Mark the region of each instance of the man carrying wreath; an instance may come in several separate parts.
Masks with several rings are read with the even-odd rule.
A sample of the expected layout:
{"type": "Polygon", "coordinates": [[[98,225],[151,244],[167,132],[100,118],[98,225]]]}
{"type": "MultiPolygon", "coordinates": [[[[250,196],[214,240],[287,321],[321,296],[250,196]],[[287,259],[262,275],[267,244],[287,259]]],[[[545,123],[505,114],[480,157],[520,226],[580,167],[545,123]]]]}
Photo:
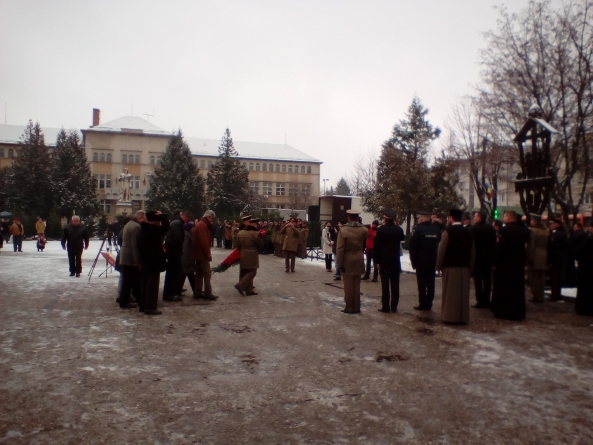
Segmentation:
{"type": "Polygon", "coordinates": [[[247,295],[258,295],[254,292],[253,281],[259,267],[259,251],[263,248],[264,241],[258,227],[259,219],[252,219],[245,223],[246,227],[237,234],[237,249],[240,253],[240,281],[234,286],[242,296],[247,295]]]}

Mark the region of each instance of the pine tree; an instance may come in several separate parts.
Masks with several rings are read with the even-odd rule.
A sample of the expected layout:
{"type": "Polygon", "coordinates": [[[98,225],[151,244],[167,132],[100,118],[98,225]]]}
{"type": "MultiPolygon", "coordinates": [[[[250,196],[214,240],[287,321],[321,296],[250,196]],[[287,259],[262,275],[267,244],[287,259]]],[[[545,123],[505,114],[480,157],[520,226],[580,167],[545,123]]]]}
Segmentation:
{"type": "Polygon", "coordinates": [[[45,142],[43,133],[39,123],[34,123],[30,120],[21,139],[18,154],[9,170],[7,181],[8,195],[7,203],[14,214],[19,214],[33,218],[37,216],[47,218],[53,209],[54,198],[52,193],[51,180],[52,175],[49,152],[45,142]]]}
{"type": "Polygon", "coordinates": [[[77,131],[73,130],[66,132],[63,128],[58,134],[56,144],[51,163],[52,167],[52,189],[55,201],[55,210],[58,216],[70,218],[75,212],[81,216],[95,216],[99,211],[99,205],[96,198],[95,185],[91,173],[90,164],[87,160],[85,152],[81,144],[77,131]]]}
{"type": "Polygon", "coordinates": [[[190,210],[196,218],[202,215],[205,205],[204,179],[199,173],[190,150],[183,138],[182,132],[179,130],[169,141],[165,152],[162,156],[160,166],[156,168],[147,193],[148,208],[172,215],[176,209],[181,210],[190,210]]]}
{"type": "Polygon", "coordinates": [[[233,145],[230,130],[227,128],[222,138],[219,148],[219,156],[207,176],[207,188],[212,206],[216,213],[222,216],[231,216],[240,213],[241,209],[249,203],[249,184],[248,171],[242,166],[237,158],[238,154],[233,145]]]}
{"type": "Polygon", "coordinates": [[[440,128],[433,128],[426,118],[428,111],[421,103],[419,99],[415,96],[406,114],[406,119],[401,120],[394,127],[391,138],[384,143],[378,165],[376,189],[374,194],[365,201],[365,206],[374,213],[378,214],[381,209],[392,208],[401,215],[405,215],[407,223],[406,233],[410,232],[411,219],[415,211],[429,205],[431,196],[430,182],[431,177],[428,165],[428,158],[431,142],[440,136],[440,128]]]}
{"type": "Polygon", "coordinates": [[[338,195],[347,196],[351,196],[352,194],[349,186],[346,180],[342,177],[338,182],[335,189],[335,194],[338,195]]]}

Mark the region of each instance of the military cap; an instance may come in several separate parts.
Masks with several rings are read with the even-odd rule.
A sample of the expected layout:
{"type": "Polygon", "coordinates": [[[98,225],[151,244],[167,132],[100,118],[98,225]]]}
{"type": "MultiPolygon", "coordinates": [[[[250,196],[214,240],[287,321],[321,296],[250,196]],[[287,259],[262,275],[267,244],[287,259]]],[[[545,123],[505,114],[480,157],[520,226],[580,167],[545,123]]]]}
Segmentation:
{"type": "Polygon", "coordinates": [[[260,219],[256,218],[252,219],[251,218],[249,222],[252,223],[259,223],[260,221],[260,219]]]}
{"type": "Polygon", "coordinates": [[[419,216],[430,216],[434,213],[424,210],[419,210],[415,213],[419,216]]]}
{"type": "Polygon", "coordinates": [[[352,209],[350,209],[346,211],[346,214],[353,216],[358,216],[360,213],[360,211],[352,209]]]}
{"type": "Polygon", "coordinates": [[[388,219],[395,219],[397,216],[396,212],[392,209],[384,209],[383,212],[384,217],[388,219]]]}
{"type": "Polygon", "coordinates": [[[251,219],[251,215],[249,215],[241,217],[242,222],[243,221],[246,221],[251,219]]]}

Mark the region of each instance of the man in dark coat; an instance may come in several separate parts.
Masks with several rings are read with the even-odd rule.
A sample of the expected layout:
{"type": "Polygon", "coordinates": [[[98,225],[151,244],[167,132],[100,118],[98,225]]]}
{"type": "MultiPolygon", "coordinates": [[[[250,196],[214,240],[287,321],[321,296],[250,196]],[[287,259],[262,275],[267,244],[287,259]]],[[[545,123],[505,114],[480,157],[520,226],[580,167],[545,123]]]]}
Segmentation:
{"type": "Polygon", "coordinates": [[[396,212],[387,208],[384,212],[384,225],[378,228],[373,243],[373,252],[375,265],[378,268],[381,280],[382,294],[382,308],[378,310],[385,313],[396,312],[399,301],[399,280],[401,271],[400,252],[401,243],[405,238],[402,228],[395,224],[396,212]]]}
{"type": "Polygon", "coordinates": [[[561,289],[563,282],[563,275],[566,258],[568,240],[562,224],[561,220],[555,218],[550,221],[549,227],[550,229],[550,237],[548,245],[548,254],[549,272],[551,288],[551,301],[557,301],[561,299],[561,289]]]}
{"type": "Polygon", "coordinates": [[[71,218],[71,223],[65,226],[61,242],[62,248],[68,252],[70,276],[80,277],[82,271],[81,258],[83,250],[87,250],[89,245],[89,237],[85,226],[81,224],[80,217],[75,215],[71,218]]]}
{"type": "Polygon", "coordinates": [[[473,273],[476,301],[474,308],[488,308],[490,305],[492,265],[496,243],[496,231],[491,225],[487,224],[485,215],[478,211],[474,216],[474,224],[470,229],[473,233],[476,256],[473,273]]]}
{"type": "Polygon", "coordinates": [[[578,222],[573,224],[573,231],[568,241],[567,252],[567,258],[565,282],[566,286],[573,287],[577,285],[577,271],[575,263],[577,253],[583,242],[587,240],[588,236],[587,232],[583,230],[583,226],[578,222]]]}
{"type": "Polygon", "coordinates": [[[438,247],[441,237],[441,231],[439,227],[430,221],[430,212],[417,212],[419,219],[419,223],[415,228],[410,241],[410,247],[409,252],[412,268],[416,270],[416,275],[419,297],[419,305],[413,308],[417,310],[431,310],[434,298],[435,288],[435,273],[438,247]]]}
{"type": "Polygon", "coordinates": [[[182,301],[182,287],[184,280],[181,257],[182,257],[183,244],[185,236],[183,225],[193,219],[193,216],[188,212],[177,211],[174,218],[171,222],[165,238],[165,248],[167,259],[167,266],[164,283],[163,296],[163,301],[182,301]]]}
{"type": "Polygon", "coordinates": [[[150,211],[146,213],[146,220],[140,223],[140,230],[137,240],[140,264],[140,282],[141,292],[139,302],[139,310],[147,315],[158,315],[163,312],[157,310],[160,273],[166,270],[166,263],[167,259],[163,246],[163,239],[169,229],[170,224],[167,215],[163,214],[159,211],[150,211]]]}
{"type": "Polygon", "coordinates": [[[500,228],[494,259],[494,283],[491,309],[497,318],[520,321],[525,319],[525,285],[526,245],[529,240],[529,231],[517,222],[518,215],[513,211],[507,211],[504,216],[504,227],[500,228]]]}
{"type": "Polygon", "coordinates": [[[593,227],[588,226],[588,235],[581,243],[575,255],[578,262],[578,278],[577,295],[575,305],[576,312],[580,315],[584,315],[593,316],[593,227]]]}

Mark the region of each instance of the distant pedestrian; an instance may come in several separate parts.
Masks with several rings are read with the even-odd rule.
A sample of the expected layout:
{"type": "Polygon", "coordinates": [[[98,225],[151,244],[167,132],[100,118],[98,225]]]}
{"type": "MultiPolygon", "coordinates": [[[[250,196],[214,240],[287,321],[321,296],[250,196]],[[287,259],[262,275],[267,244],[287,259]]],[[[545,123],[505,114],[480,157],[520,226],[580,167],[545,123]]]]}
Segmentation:
{"type": "Polygon", "coordinates": [[[183,245],[185,237],[183,225],[193,219],[193,215],[187,211],[176,211],[175,216],[170,223],[169,229],[166,235],[164,244],[167,258],[167,268],[164,281],[163,296],[163,300],[177,302],[182,301],[182,284],[185,280],[183,274],[181,261],[183,245]]]}
{"type": "Polygon", "coordinates": [[[37,220],[35,227],[36,229],[37,236],[44,235],[46,229],[46,225],[44,221],[40,216],[37,220]]]}
{"type": "Polygon", "coordinates": [[[474,214],[474,225],[470,227],[472,233],[474,238],[475,252],[475,261],[473,273],[476,301],[474,308],[489,308],[490,302],[492,283],[492,265],[496,244],[496,232],[494,228],[486,222],[486,216],[480,212],[474,214]]]}
{"type": "Polygon", "coordinates": [[[184,240],[182,248],[181,265],[182,263],[182,279],[181,286],[185,285],[186,278],[189,281],[193,296],[195,285],[195,261],[192,256],[193,237],[195,228],[195,221],[189,221],[183,225],[184,233],[184,240]]]}
{"type": "Polygon", "coordinates": [[[19,218],[15,218],[12,225],[10,226],[9,233],[12,237],[13,241],[13,246],[14,252],[22,252],[22,243],[25,232],[24,227],[21,223],[19,218]]]}
{"type": "Polygon", "coordinates": [[[223,233],[224,227],[219,219],[215,222],[214,229],[214,237],[216,240],[216,245],[217,249],[222,247],[223,233]]]}
{"type": "Polygon", "coordinates": [[[63,250],[67,250],[68,254],[70,276],[80,277],[82,270],[82,257],[83,249],[87,250],[89,246],[89,237],[85,226],[81,222],[80,217],[75,215],[71,218],[71,223],[65,226],[64,229],[61,243],[63,250]]]}
{"type": "Polygon", "coordinates": [[[568,244],[568,240],[561,220],[555,218],[550,221],[549,227],[550,229],[550,236],[548,244],[548,261],[551,291],[551,301],[557,301],[561,299],[561,288],[563,284],[563,278],[568,244]]]}
{"type": "Polygon", "coordinates": [[[527,253],[528,280],[533,302],[540,303],[544,301],[544,292],[546,273],[548,268],[547,253],[547,247],[549,239],[549,231],[541,222],[541,217],[537,215],[532,215],[530,220],[529,237],[527,253]]]}
{"type": "Polygon", "coordinates": [[[330,221],[327,221],[322,231],[321,242],[322,251],[325,256],[325,264],[327,272],[332,272],[332,262],[333,248],[334,242],[332,239],[332,226],[330,221]]]}
{"type": "Polygon", "coordinates": [[[404,232],[400,226],[395,224],[396,212],[387,208],[384,212],[384,224],[377,228],[376,234],[373,245],[373,251],[374,261],[379,273],[381,281],[382,297],[382,308],[378,310],[385,313],[397,312],[399,300],[399,287],[401,268],[400,253],[401,243],[405,238],[404,232]]]}
{"type": "MultiPolygon", "coordinates": [[[[120,253],[120,271],[122,278],[122,283],[119,300],[120,308],[126,309],[138,306],[130,301],[132,294],[139,303],[141,297],[140,280],[140,251],[138,243],[138,238],[141,228],[141,224],[146,221],[146,212],[142,210],[136,212],[133,219],[125,224],[121,232],[121,237],[122,241],[120,253]]],[[[144,308],[140,307],[142,313],[144,308]]]]}
{"type": "Polygon", "coordinates": [[[504,216],[504,227],[500,230],[500,234],[496,249],[494,261],[494,283],[491,309],[497,318],[512,320],[525,320],[525,281],[526,245],[529,240],[529,232],[524,226],[518,223],[518,214],[513,211],[507,211],[504,216]]]}
{"type": "Polygon", "coordinates": [[[364,248],[366,240],[368,236],[368,231],[363,225],[359,223],[359,211],[351,209],[346,211],[348,218],[348,223],[342,227],[338,234],[336,253],[336,258],[340,268],[344,283],[345,303],[345,308],[342,312],[350,314],[355,314],[360,313],[360,287],[361,277],[364,272],[364,248]]]}
{"type": "Polygon", "coordinates": [[[471,231],[462,225],[462,211],[457,209],[451,209],[449,219],[449,225],[444,231],[439,245],[436,268],[442,271],[442,299],[441,318],[444,323],[465,324],[469,323],[469,305],[470,279],[475,259],[475,248],[471,231]]]}
{"type": "Polygon", "coordinates": [[[44,238],[44,234],[40,234],[38,237],[36,245],[38,252],[43,252],[45,248],[47,242],[45,236],[44,238]]]}
{"type": "Polygon", "coordinates": [[[587,232],[583,230],[583,225],[577,222],[573,224],[573,230],[568,241],[567,252],[567,260],[565,278],[565,285],[568,287],[575,287],[577,284],[577,268],[575,263],[577,250],[578,251],[582,244],[588,237],[587,232]]]}
{"type": "Polygon", "coordinates": [[[436,263],[439,243],[441,238],[441,229],[431,221],[429,212],[418,212],[419,219],[419,223],[415,228],[410,240],[409,253],[412,268],[416,270],[416,275],[419,299],[419,304],[413,308],[422,311],[430,311],[434,300],[435,288],[435,279],[436,263]]]}
{"type": "Polygon", "coordinates": [[[335,274],[334,281],[341,281],[341,271],[338,262],[336,253],[337,243],[337,238],[341,229],[346,223],[339,221],[334,228],[331,236],[333,243],[332,250],[334,255],[335,263],[335,268],[336,272],[335,274]]]}
{"type": "Polygon", "coordinates": [[[376,282],[378,277],[378,269],[376,264],[373,259],[373,255],[374,241],[379,223],[377,220],[374,220],[368,229],[369,231],[369,236],[366,241],[365,251],[366,261],[366,268],[364,276],[363,275],[362,280],[366,280],[370,279],[371,269],[371,263],[373,266],[373,282],[376,282]]]}

